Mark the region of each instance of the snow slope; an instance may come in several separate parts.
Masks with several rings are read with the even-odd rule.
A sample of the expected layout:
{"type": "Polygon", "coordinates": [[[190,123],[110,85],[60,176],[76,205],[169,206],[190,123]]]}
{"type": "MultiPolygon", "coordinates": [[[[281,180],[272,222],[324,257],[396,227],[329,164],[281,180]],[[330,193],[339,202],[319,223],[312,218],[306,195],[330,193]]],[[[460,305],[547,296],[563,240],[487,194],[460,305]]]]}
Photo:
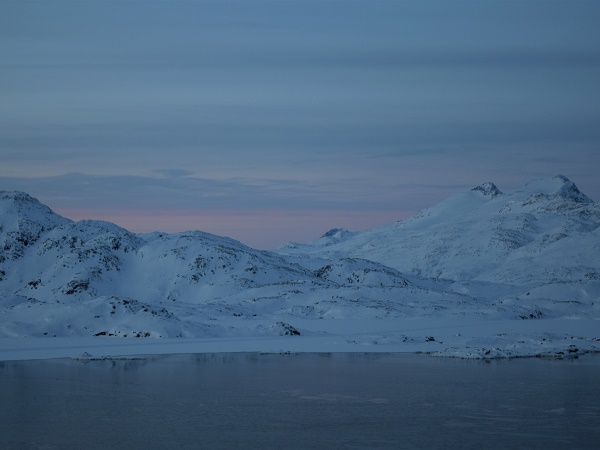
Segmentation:
{"type": "MultiPolygon", "coordinates": [[[[229,350],[426,351],[434,354],[469,357],[495,357],[544,354],[564,356],[600,350],[600,208],[564,176],[532,181],[512,194],[504,194],[490,182],[455,196],[404,221],[361,233],[336,228],[311,244],[289,244],[273,252],[258,251],[231,239],[200,232],[134,234],[111,223],[96,221],[71,222],[22,192],[0,192],[0,338],[0,358],[18,358],[18,348],[48,348],[46,344],[27,344],[33,338],[58,337],[72,349],[88,348],[91,341],[117,355],[130,350],[132,338],[160,338],[174,349],[192,341],[197,349],[229,350]]],[[[66,348],[60,355],[73,356],[66,348]]]]}

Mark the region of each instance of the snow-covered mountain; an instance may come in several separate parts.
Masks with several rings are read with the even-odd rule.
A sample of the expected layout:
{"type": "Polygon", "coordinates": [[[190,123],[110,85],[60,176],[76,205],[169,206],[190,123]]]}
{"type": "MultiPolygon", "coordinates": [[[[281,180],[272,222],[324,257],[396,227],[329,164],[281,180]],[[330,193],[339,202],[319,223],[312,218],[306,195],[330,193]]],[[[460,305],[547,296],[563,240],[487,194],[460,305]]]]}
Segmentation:
{"type": "Polygon", "coordinates": [[[182,305],[209,305],[223,297],[265,285],[286,285],[310,282],[322,283],[311,271],[302,268],[277,255],[252,249],[236,241],[200,232],[138,236],[110,223],[99,221],[82,221],[75,223],[56,214],[25,193],[3,191],[1,195],[0,216],[2,247],[0,251],[0,283],[1,301],[19,320],[7,320],[6,315],[0,324],[0,334],[11,335],[32,334],[71,335],[106,333],[117,335],[160,335],[205,334],[208,327],[198,321],[187,327],[180,322],[181,314],[176,316],[167,309],[181,309],[182,305]],[[41,314],[24,311],[32,308],[41,314]],[[134,329],[144,327],[151,331],[134,329]],[[157,325],[161,318],[165,323],[157,325]]]}
{"type": "MultiPolygon", "coordinates": [[[[23,192],[0,192],[0,337],[49,336],[197,337],[305,335],[327,336],[360,322],[391,328],[385,335],[370,333],[344,338],[353,344],[415,342],[421,340],[396,328],[400,320],[495,320],[600,318],[600,207],[563,176],[533,181],[511,194],[502,193],[493,183],[486,183],[423,211],[409,219],[363,233],[334,229],[310,244],[289,244],[273,252],[259,251],[234,240],[201,232],[135,234],[105,221],[68,221],[23,192]]],[[[450,355],[456,353],[454,345],[439,350],[450,355]]],[[[500,356],[512,350],[494,350],[500,356]]]]}
{"type": "Polygon", "coordinates": [[[310,256],[326,260],[344,257],[362,258],[378,262],[403,272],[430,278],[441,278],[459,281],[482,281],[521,285],[539,285],[557,282],[581,282],[600,279],[600,206],[578,190],[574,183],[562,175],[548,179],[534,180],[512,194],[504,194],[492,183],[485,183],[467,192],[456,195],[405,220],[366,232],[347,234],[336,242],[327,241],[325,236],[310,244],[288,244],[277,250],[282,255],[305,257],[310,256]]]}

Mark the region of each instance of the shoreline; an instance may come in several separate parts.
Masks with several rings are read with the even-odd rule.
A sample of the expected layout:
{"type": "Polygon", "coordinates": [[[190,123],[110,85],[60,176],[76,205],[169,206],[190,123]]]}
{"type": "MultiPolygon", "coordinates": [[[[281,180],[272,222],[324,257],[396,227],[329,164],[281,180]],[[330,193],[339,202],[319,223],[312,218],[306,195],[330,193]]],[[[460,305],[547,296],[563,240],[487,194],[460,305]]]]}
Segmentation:
{"type": "Polygon", "coordinates": [[[322,321],[307,321],[297,324],[304,334],[297,336],[237,336],[182,338],[128,338],[103,336],[91,337],[10,337],[0,338],[0,361],[34,360],[64,358],[85,358],[103,359],[175,354],[243,353],[285,354],[306,353],[391,353],[424,354],[428,356],[486,360],[534,357],[556,359],[571,359],[590,353],[600,353],[599,321],[595,319],[550,319],[537,321],[487,320],[476,323],[472,321],[446,321],[438,319],[382,321],[337,321],[327,324],[322,321]],[[393,322],[395,330],[389,327],[393,322]]]}

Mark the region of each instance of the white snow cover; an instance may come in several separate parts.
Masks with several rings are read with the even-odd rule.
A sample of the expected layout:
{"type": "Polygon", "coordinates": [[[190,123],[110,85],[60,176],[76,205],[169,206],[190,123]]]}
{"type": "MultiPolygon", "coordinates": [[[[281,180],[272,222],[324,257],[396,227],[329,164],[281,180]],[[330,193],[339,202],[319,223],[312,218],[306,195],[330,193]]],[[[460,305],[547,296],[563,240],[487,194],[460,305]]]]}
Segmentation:
{"type": "Polygon", "coordinates": [[[179,352],[249,351],[349,351],[426,352],[434,355],[479,358],[530,356],[569,357],[600,350],[600,207],[564,176],[532,181],[511,194],[502,193],[493,183],[485,183],[422,211],[409,219],[366,232],[333,229],[311,244],[288,244],[274,252],[257,251],[231,239],[200,232],[134,234],[111,223],[96,221],[73,222],[60,216],[24,192],[0,192],[0,360],[87,355],[93,357],[179,352]]]}

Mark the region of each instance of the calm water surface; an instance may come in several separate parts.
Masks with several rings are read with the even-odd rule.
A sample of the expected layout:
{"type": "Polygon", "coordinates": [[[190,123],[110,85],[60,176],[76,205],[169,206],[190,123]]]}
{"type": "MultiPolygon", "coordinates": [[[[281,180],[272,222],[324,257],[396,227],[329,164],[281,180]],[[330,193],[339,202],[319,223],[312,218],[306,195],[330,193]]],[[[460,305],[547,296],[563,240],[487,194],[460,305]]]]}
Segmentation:
{"type": "Polygon", "coordinates": [[[600,448],[600,356],[588,356],[568,361],[525,359],[486,362],[435,358],[419,355],[353,354],[311,354],[283,355],[237,354],[203,354],[148,357],[144,360],[91,361],[59,360],[0,362],[0,449],[115,449],[280,448],[284,449],[389,448],[425,449],[440,448],[541,448],[545,449],[600,448]]]}

